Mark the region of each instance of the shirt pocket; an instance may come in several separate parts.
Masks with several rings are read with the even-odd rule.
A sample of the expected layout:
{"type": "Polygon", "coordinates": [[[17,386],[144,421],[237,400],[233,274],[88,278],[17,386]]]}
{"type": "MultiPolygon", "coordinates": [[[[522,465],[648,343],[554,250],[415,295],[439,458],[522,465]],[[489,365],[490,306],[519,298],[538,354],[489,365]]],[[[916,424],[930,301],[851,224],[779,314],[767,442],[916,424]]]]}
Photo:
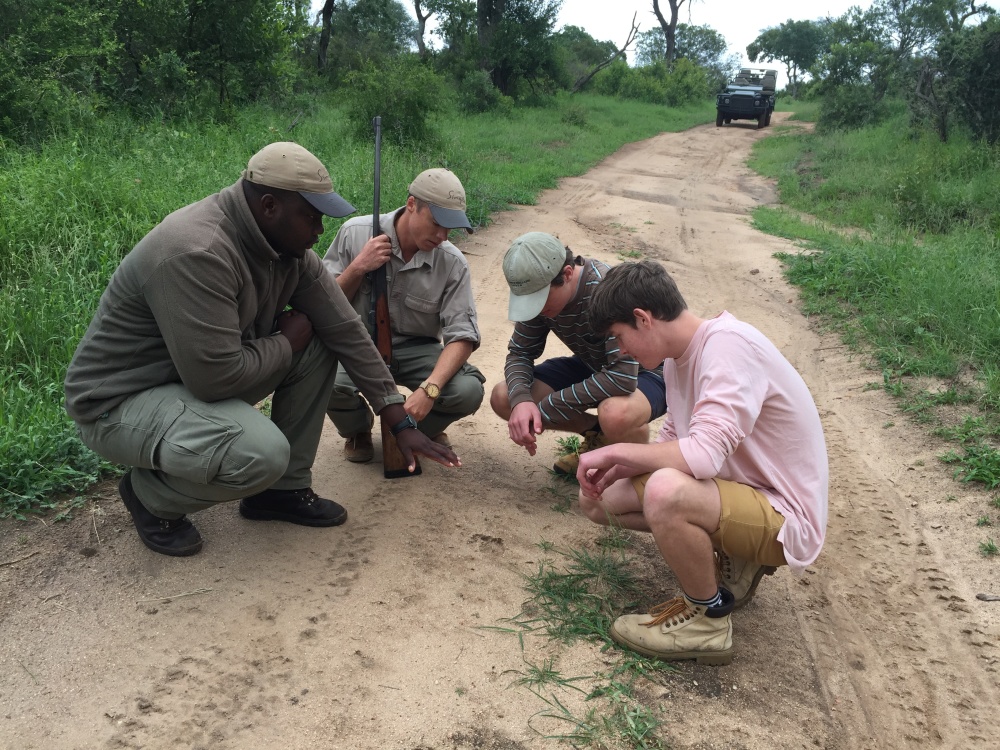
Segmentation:
{"type": "Polygon", "coordinates": [[[405,297],[404,302],[406,320],[401,328],[409,335],[419,335],[437,338],[440,331],[440,302],[436,300],[431,300],[410,294],[405,297]]]}

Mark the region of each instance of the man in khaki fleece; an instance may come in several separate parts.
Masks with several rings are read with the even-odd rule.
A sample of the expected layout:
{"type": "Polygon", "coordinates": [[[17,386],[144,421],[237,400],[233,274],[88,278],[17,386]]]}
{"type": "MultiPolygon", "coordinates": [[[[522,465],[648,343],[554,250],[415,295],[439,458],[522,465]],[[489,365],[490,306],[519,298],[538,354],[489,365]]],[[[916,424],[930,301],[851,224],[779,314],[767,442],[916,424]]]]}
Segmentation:
{"type": "Polygon", "coordinates": [[[344,217],[356,210],[334,191],[328,172],[314,155],[295,143],[273,143],[252,156],[239,181],[220,192],[170,214],[126,255],[102,296],[97,311],[69,366],[65,383],[66,405],[84,443],[108,460],[130,466],[118,487],[144,545],[157,552],[180,557],[197,553],[203,539],[185,515],[224,502],[241,498],[240,515],[253,520],[279,520],[309,526],[334,526],[346,522],[346,509],[311,490],[311,472],[339,362],[375,410],[386,417],[412,470],[416,453],[448,466],[461,465],[453,451],[419,432],[362,322],[312,248],[323,231],[322,216],[344,217]],[[270,420],[252,406],[273,392],[270,420]]]}

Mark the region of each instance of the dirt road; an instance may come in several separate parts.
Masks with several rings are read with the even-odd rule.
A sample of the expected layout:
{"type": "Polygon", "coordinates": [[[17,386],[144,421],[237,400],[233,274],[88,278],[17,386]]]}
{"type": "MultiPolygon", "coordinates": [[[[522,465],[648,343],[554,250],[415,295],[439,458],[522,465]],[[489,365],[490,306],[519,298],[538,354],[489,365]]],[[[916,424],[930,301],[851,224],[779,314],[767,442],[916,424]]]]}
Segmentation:
{"type": "MultiPolygon", "coordinates": [[[[430,464],[419,479],[383,481],[380,466],[346,464],[332,429],[323,437],[315,488],[347,505],[352,517],[342,529],[322,530],[243,521],[232,504],[196,516],[206,542],[202,554],[186,560],[157,556],[141,546],[111,484],[68,524],[4,522],[0,531],[0,748],[279,748],[518,749],[555,747],[536,695],[512,683],[525,666],[517,638],[489,627],[517,614],[525,596],[522,576],[537,569],[543,539],[565,548],[593,540],[598,530],[574,511],[557,513],[545,488],[556,436],[543,434],[540,455],[532,459],[506,439],[505,427],[486,407],[449,431],[465,465],[453,472],[430,464]]],[[[619,252],[637,250],[667,266],[696,313],[708,316],[725,308],[766,332],[805,376],[824,420],[831,461],[830,525],[825,551],[805,576],[796,579],[785,569],[762,583],[754,603],[734,616],[737,656],[731,667],[687,667],[640,692],[665,720],[664,735],[676,748],[1000,748],[999,603],[976,600],[977,592],[997,593],[997,565],[978,556],[977,543],[988,535],[973,525],[986,508],[983,495],[952,481],[936,458],[943,448],[898,414],[885,393],[864,386],[881,377],[802,315],[772,253],[793,247],[749,228],[747,210],[775,200],[773,188],[742,165],[754,140],[777,132],[706,126],[629,145],[580,178],[567,179],[533,205],[508,212],[462,245],[471,263],[484,342],[473,358],[492,384],[499,382],[509,330],[501,258],[510,241],[527,230],[548,230],[580,253],[615,262],[619,252]]],[[[532,636],[525,641],[525,657],[552,656],[565,676],[592,674],[614,657],[586,644],[564,649],[532,636]]],[[[672,577],[660,568],[664,599],[674,594],[672,577]]]]}

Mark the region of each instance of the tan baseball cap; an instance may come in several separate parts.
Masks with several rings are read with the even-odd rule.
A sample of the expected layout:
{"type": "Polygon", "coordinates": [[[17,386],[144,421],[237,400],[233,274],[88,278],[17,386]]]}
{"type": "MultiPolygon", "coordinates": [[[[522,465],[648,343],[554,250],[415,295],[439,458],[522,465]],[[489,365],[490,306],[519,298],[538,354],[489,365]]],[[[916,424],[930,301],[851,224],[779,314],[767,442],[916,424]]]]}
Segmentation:
{"type": "Polygon", "coordinates": [[[540,314],[546,303],[551,283],[566,264],[566,248],[560,240],[550,234],[539,232],[529,232],[515,239],[505,255],[502,266],[510,291],[508,318],[516,322],[531,320],[540,314]]]}
{"type": "Polygon", "coordinates": [[[427,203],[436,222],[441,226],[449,229],[464,228],[471,234],[472,228],[466,214],[466,197],[464,188],[456,175],[446,168],[435,168],[422,171],[409,186],[409,194],[427,203]]]}
{"type": "Polygon", "coordinates": [[[255,184],[297,192],[315,208],[327,216],[341,218],[357,211],[354,207],[334,191],[331,179],[327,170],[317,157],[303,147],[293,142],[276,142],[264,147],[251,157],[242,175],[244,179],[255,184]]]}

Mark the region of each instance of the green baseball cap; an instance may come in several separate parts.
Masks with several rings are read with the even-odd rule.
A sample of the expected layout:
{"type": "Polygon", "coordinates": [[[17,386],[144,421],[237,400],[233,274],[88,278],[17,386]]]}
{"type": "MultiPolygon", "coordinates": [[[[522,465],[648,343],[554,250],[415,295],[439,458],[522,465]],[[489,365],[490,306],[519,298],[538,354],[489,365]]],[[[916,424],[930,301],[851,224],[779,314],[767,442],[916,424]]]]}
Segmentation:
{"type": "Polygon", "coordinates": [[[347,216],[357,211],[354,207],[334,191],[330,175],[321,161],[305,148],[293,142],[276,142],[264,147],[250,158],[247,167],[242,173],[242,177],[250,182],[264,186],[297,192],[317,210],[328,216],[339,218],[347,216]]]}
{"type": "Polygon", "coordinates": [[[551,283],[565,265],[566,249],[562,242],[552,235],[541,232],[529,232],[515,239],[505,255],[502,266],[510,291],[508,318],[516,322],[531,320],[540,314],[546,303],[551,283]]]}

